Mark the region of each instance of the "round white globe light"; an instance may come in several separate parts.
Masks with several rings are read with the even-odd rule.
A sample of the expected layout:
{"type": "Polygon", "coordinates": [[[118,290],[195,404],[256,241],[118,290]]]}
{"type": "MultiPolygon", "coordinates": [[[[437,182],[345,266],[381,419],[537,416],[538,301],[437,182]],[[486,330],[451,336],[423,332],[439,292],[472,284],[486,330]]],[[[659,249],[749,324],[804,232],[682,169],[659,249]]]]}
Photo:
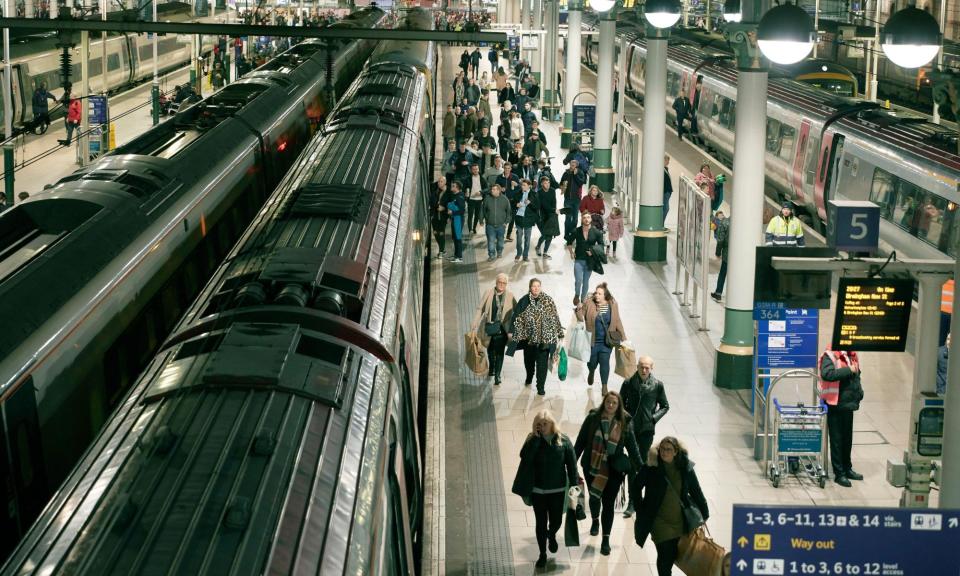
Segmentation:
{"type": "Polygon", "coordinates": [[[735,13],[724,13],[723,17],[725,21],[732,23],[737,23],[741,22],[742,18],[742,13],[737,12],[735,13]]]}
{"type": "Polygon", "coordinates": [[[919,68],[929,63],[937,54],[940,48],[938,45],[908,45],[886,44],[881,45],[884,53],[892,62],[903,68],[919,68]]]}
{"type": "Polygon", "coordinates": [[[615,4],[616,0],[590,0],[590,5],[595,11],[600,12],[606,12],[612,9],[615,4]]]}
{"type": "Polygon", "coordinates": [[[775,63],[787,65],[801,61],[809,54],[813,46],[814,37],[812,24],[807,13],[796,5],[787,3],[775,7],[767,11],[761,19],[758,27],[757,36],[759,48],[766,57],[775,63]]]}
{"type": "Polygon", "coordinates": [[[936,55],[940,47],[941,37],[939,26],[933,16],[922,10],[912,7],[908,7],[893,14],[884,26],[881,36],[881,46],[884,53],[894,64],[904,68],[917,68],[928,64],[936,55]]]}
{"type": "Polygon", "coordinates": [[[758,43],[760,49],[767,58],[776,63],[784,65],[793,64],[802,60],[809,54],[812,48],[812,42],[781,41],[759,40],[758,43]]]}
{"type": "Polygon", "coordinates": [[[644,16],[651,25],[657,28],[663,29],[671,27],[677,23],[681,17],[681,13],[661,12],[655,12],[653,13],[645,13],[644,16]]]}

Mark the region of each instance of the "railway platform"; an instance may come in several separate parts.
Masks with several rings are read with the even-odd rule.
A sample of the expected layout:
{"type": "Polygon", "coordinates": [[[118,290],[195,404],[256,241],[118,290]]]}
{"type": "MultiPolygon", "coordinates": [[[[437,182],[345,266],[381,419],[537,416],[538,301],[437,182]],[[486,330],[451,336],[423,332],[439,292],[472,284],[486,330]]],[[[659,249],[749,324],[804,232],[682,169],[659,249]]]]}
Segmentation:
{"type": "MultiPolygon", "coordinates": [[[[426,447],[424,574],[656,574],[656,553],[651,543],[642,549],[633,540],[633,518],[614,517],[610,556],[600,555],[600,536],[588,536],[589,521],[580,523],[580,546],[550,554],[546,569],[534,569],[537,553],[533,510],[510,492],[523,443],[539,410],[550,409],[564,433],[574,439],[587,412],[601,403],[600,382],[587,386],[585,364],[572,359],[566,381],[560,382],[555,373],[548,374],[545,396],[538,396],[534,387],[525,386],[521,353],[505,361],[502,386],[475,375],[464,365],[463,334],[469,330],[482,293],[493,285],[498,272],[509,275],[509,287],[518,299],[527,292],[527,282],[535,276],[558,305],[561,321],[568,326],[573,318],[573,259],[561,242],[553,242],[550,261],[531,255],[531,262],[513,262],[513,244],[507,244],[503,258],[488,264],[483,233],[465,236],[464,263],[432,260],[429,386],[426,447]]],[[[633,262],[625,248],[605,266],[606,274],[591,277],[591,288],[603,280],[617,299],[627,335],[640,354],[654,358],[653,374],[664,382],[671,409],[657,426],[657,437],[676,435],[688,448],[710,507],[709,528],[716,542],[731,549],[732,506],[736,503],[798,505],[897,506],[901,492],[884,481],[886,459],[899,459],[907,443],[913,358],[910,354],[861,354],[865,398],[854,420],[853,464],[866,478],[847,489],[830,482],[822,489],[812,483],[786,482],[778,488],[771,487],[754,455],[749,391],[722,390],[711,384],[715,352],[723,331],[723,307],[708,301],[708,331],[704,332],[672,293],[675,286],[676,194],[668,218],[668,259],[659,265],[633,262]]],[[[668,127],[667,152],[674,159],[671,176],[692,175],[707,158],[668,127]]],[[[439,78],[438,119],[448,102],[460,48],[442,48],[439,78]]],[[[552,173],[561,175],[560,124],[544,119],[540,121],[553,157],[552,173]]],[[[640,106],[627,98],[624,115],[642,129],[640,106]]],[[[820,348],[824,349],[832,329],[830,313],[821,321],[820,348]]],[[[596,76],[584,68],[581,90],[593,90],[596,76]]],[[[711,257],[709,283],[714,284],[720,261],[711,257]]],[[[623,379],[611,373],[609,388],[618,391],[623,379]]],[[[913,321],[908,351],[913,349],[913,321]]],[[[493,90],[491,108],[497,110],[493,90]]]]}

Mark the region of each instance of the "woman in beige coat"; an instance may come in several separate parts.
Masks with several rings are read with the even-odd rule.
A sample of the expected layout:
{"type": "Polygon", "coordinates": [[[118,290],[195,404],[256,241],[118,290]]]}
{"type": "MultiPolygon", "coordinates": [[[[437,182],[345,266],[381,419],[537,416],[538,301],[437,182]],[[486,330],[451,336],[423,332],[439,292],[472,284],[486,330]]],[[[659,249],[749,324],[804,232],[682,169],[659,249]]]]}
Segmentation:
{"type": "Polygon", "coordinates": [[[610,368],[610,357],[614,347],[610,344],[618,344],[626,338],[617,302],[610,293],[606,283],[600,283],[582,304],[578,305],[576,313],[579,320],[584,321],[591,345],[591,353],[588,365],[588,385],[592,385],[594,380],[594,372],[599,365],[603,393],[606,394],[610,368]]]}
{"type": "Polygon", "coordinates": [[[472,329],[478,336],[482,345],[487,349],[489,364],[489,371],[488,376],[494,377],[494,384],[500,386],[505,347],[507,343],[507,335],[511,330],[513,311],[517,301],[511,292],[507,289],[508,281],[508,275],[501,273],[496,276],[496,283],[494,287],[489,289],[483,296],[474,319],[472,329]]]}

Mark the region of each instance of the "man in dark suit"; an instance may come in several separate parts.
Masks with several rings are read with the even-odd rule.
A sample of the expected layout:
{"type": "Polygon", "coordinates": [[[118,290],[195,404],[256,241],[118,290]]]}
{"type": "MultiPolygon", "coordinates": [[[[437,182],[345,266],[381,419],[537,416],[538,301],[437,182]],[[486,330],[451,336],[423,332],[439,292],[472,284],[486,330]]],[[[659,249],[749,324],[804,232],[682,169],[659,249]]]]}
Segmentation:
{"type": "Polygon", "coordinates": [[[680,95],[675,99],[672,106],[676,115],[676,123],[678,138],[682,140],[682,138],[684,131],[684,123],[691,111],[691,104],[686,92],[686,87],[682,85],[680,95]]]}

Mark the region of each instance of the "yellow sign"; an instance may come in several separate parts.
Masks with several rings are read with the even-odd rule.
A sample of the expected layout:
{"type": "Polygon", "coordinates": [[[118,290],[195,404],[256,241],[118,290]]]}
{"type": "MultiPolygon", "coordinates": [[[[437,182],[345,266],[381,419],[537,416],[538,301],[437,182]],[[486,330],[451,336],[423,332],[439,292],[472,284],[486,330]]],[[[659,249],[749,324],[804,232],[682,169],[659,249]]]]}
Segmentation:
{"type": "Polygon", "coordinates": [[[771,551],[771,536],[768,534],[754,534],[754,550],[759,551],[771,551]]]}

